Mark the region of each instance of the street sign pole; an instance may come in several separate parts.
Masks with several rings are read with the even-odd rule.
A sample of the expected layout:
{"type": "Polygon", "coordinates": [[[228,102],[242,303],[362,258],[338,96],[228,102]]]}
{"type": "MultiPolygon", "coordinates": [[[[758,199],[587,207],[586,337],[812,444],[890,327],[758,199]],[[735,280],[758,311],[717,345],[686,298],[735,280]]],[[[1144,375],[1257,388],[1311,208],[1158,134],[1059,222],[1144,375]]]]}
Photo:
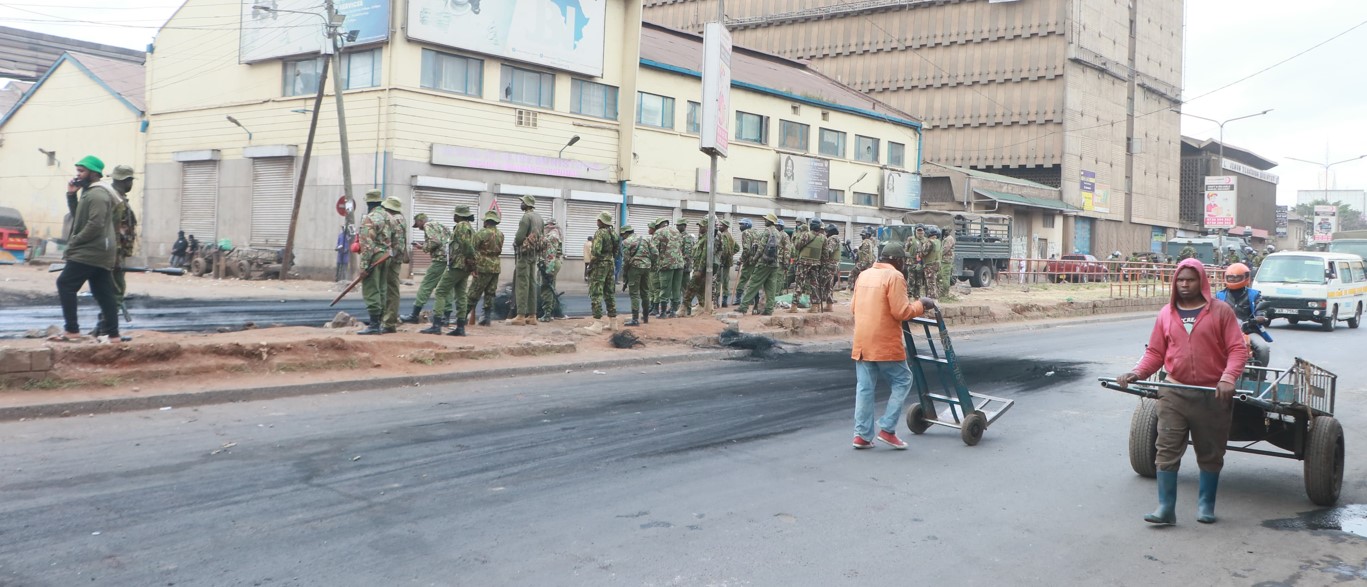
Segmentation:
{"type": "Polygon", "coordinates": [[[718,1],[718,22],[707,23],[704,33],[704,62],[702,67],[703,91],[701,114],[700,150],[709,154],[710,163],[708,191],[709,195],[706,260],[704,271],[704,311],[713,313],[713,267],[716,256],[716,229],[719,224],[716,212],[716,197],[719,172],[719,157],[727,156],[729,144],[728,118],[729,106],[731,39],[725,27],[723,1],[718,1]]]}

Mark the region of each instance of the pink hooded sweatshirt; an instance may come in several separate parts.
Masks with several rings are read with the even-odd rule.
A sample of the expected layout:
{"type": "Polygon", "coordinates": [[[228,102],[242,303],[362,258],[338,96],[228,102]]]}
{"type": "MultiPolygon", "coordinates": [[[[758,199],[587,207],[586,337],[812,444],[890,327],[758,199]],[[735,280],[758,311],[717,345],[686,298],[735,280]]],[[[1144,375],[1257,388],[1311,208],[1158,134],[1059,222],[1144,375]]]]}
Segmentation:
{"type": "Polygon", "coordinates": [[[1141,378],[1147,378],[1163,366],[1173,381],[1189,385],[1213,387],[1219,382],[1235,383],[1244,370],[1248,354],[1247,344],[1234,310],[1227,304],[1214,298],[1211,292],[1209,279],[1202,263],[1196,259],[1186,259],[1179,263],[1174,273],[1171,302],[1160,310],[1150,337],[1145,353],[1133,370],[1141,378]],[[1198,315],[1191,333],[1186,332],[1177,310],[1176,276],[1183,268],[1194,268],[1200,277],[1199,291],[1206,301],[1206,305],[1198,315]]]}

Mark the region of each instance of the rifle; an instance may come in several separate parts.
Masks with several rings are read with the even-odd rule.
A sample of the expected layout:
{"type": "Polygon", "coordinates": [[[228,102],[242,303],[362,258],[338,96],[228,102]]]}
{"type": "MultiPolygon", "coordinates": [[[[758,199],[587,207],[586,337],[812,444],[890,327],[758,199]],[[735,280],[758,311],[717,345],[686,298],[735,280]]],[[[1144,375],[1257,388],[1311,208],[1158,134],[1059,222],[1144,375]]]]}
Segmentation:
{"type": "MultiPolygon", "coordinates": [[[[184,275],[185,271],[183,268],[159,268],[137,267],[125,267],[120,270],[127,272],[147,272],[178,276],[184,275]]],[[[65,267],[66,263],[54,263],[49,265],[49,272],[61,272],[65,267]]]]}
{"type": "Polygon", "coordinates": [[[344,288],[332,301],[329,305],[329,307],[335,306],[342,298],[359,284],[363,280],[368,277],[369,273],[379,265],[390,258],[390,253],[385,252],[373,263],[364,270],[359,273],[357,277],[344,288]]]}

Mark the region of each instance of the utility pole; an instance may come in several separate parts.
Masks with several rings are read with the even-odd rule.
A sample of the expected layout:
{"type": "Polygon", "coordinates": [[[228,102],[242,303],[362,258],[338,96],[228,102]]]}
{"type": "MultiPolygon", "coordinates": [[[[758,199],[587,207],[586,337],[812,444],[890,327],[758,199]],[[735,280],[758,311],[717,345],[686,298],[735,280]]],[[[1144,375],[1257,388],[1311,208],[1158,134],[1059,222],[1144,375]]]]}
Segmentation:
{"type": "MultiPolygon", "coordinates": [[[[713,294],[713,275],[716,250],[716,234],[719,223],[716,213],[716,197],[719,172],[718,152],[714,149],[709,151],[710,167],[708,220],[707,227],[706,265],[704,269],[704,293],[703,312],[712,313],[715,309],[712,304],[713,294]]],[[[717,0],[717,21],[725,30],[724,0],[717,0]]]]}
{"type": "Polygon", "coordinates": [[[325,83],[328,73],[330,60],[323,60],[322,69],[318,78],[318,90],[314,100],[307,140],[293,201],[292,209],[279,279],[285,280],[292,265],[293,250],[299,213],[302,200],[302,194],[309,168],[322,102],[324,97],[325,83]]]}
{"type": "MultiPolygon", "coordinates": [[[[333,65],[333,80],[339,130],[340,148],[345,197],[349,201],[354,202],[353,188],[349,152],[349,145],[343,95],[344,91],[341,74],[342,62],[342,39],[340,27],[346,16],[337,14],[333,0],[325,0],[326,15],[328,23],[328,35],[331,41],[333,65]]],[[[347,212],[346,221],[349,227],[355,224],[354,206],[347,212]]],[[[353,256],[352,261],[349,265],[353,276],[359,269],[356,264],[357,259],[353,256]]]]}

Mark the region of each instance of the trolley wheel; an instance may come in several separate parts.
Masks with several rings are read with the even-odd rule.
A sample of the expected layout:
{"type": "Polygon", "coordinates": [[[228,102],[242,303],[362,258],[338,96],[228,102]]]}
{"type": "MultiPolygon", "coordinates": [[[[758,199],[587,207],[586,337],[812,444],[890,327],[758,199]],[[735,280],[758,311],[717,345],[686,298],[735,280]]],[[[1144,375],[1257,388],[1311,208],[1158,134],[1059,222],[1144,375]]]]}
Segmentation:
{"type": "Polygon", "coordinates": [[[1342,428],[1340,424],[1335,418],[1327,416],[1314,417],[1307,441],[1304,462],[1304,474],[1307,496],[1316,504],[1322,506],[1332,506],[1338,501],[1343,477],[1345,446],[1342,428]]]}
{"type": "Polygon", "coordinates": [[[1157,400],[1146,398],[1141,398],[1132,416],[1129,435],[1129,459],[1133,470],[1140,476],[1151,478],[1156,477],[1156,445],[1158,414],[1158,404],[1157,400]]]}
{"type": "Polygon", "coordinates": [[[924,433],[931,425],[925,417],[923,405],[918,402],[906,411],[906,418],[908,429],[913,433],[919,435],[924,433]]]}
{"type": "Polygon", "coordinates": [[[976,411],[965,418],[961,425],[961,438],[966,445],[971,446],[975,446],[980,440],[986,428],[987,421],[985,416],[980,412],[976,411]]]}
{"type": "Polygon", "coordinates": [[[206,261],[201,258],[194,258],[190,264],[190,272],[194,275],[201,276],[207,273],[208,269],[206,261]]]}
{"type": "Polygon", "coordinates": [[[246,260],[239,260],[236,264],[236,277],[245,280],[250,279],[251,275],[251,264],[246,260]]]}

